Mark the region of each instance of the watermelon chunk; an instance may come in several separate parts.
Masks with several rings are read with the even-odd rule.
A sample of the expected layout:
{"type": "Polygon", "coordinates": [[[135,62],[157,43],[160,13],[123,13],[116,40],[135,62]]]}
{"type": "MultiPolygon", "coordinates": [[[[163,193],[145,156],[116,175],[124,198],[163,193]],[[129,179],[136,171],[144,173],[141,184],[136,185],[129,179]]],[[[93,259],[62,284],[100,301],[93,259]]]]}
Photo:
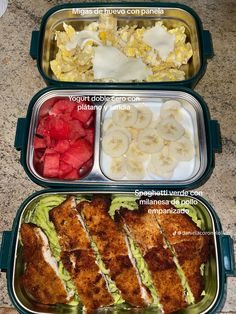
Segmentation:
{"type": "Polygon", "coordinates": [[[48,148],[53,148],[56,144],[56,140],[51,138],[48,134],[47,136],[44,137],[46,144],[48,148]]]}
{"type": "Polygon", "coordinates": [[[33,160],[34,164],[42,162],[42,158],[44,154],[44,149],[42,149],[38,148],[40,149],[35,149],[34,151],[33,160]]]}
{"type": "Polygon", "coordinates": [[[49,113],[51,115],[57,115],[67,113],[71,113],[75,107],[76,105],[76,103],[74,102],[69,100],[63,99],[64,100],[59,100],[54,104],[49,113]]]}
{"type": "Polygon", "coordinates": [[[57,153],[54,149],[46,148],[46,151],[45,149],[44,155],[48,155],[57,153]]]}
{"type": "Polygon", "coordinates": [[[95,132],[94,128],[88,128],[86,129],[85,130],[86,134],[85,138],[89,143],[93,145],[94,141],[95,132]]]}
{"type": "Polygon", "coordinates": [[[86,121],[88,122],[84,123],[84,127],[87,128],[91,127],[93,125],[94,119],[94,114],[86,121]]]}
{"type": "Polygon", "coordinates": [[[91,158],[93,154],[93,150],[92,146],[87,140],[83,139],[79,139],[74,143],[71,146],[66,152],[61,155],[61,161],[63,161],[71,165],[73,168],[78,169],[87,161],[91,158]]]}
{"type": "Polygon", "coordinates": [[[55,98],[51,98],[47,100],[46,100],[42,106],[40,107],[38,119],[40,120],[41,119],[44,117],[48,116],[49,113],[55,102],[55,98]]]}
{"type": "Polygon", "coordinates": [[[61,140],[68,139],[69,131],[69,127],[68,123],[64,121],[64,120],[59,117],[56,117],[56,116],[52,118],[50,122],[50,134],[51,138],[58,140],[61,140]]]}
{"type": "Polygon", "coordinates": [[[91,158],[83,164],[79,171],[80,178],[81,177],[82,177],[88,174],[91,170],[93,166],[94,161],[93,157],[91,158]]]}
{"type": "Polygon", "coordinates": [[[66,122],[68,122],[72,120],[74,118],[71,117],[71,113],[65,113],[57,116],[61,116],[59,117],[64,120],[66,122]]]}
{"type": "Polygon", "coordinates": [[[38,124],[33,142],[34,152],[33,160],[36,170],[45,177],[52,178],[59,178],[67,180],[76,180],[90,171],[93,164],[93,148],[95,131],[94,130],[94,110],[79,108],[77,106],[86,105],[93,105],[88,102],[80,102],[79,104],[69,100],[64,99],[56,100],[56,97],[48,100],[42,105],[39,113],[38,124]]]}
{"type": "Polygon", "coordinates": [[[73,167],[70,165],[62,161],[60,161],[59,168],[59,177],[62,178],[63,178],[69,173],[73,170],[73,167]]]}
{"type": "Polygon", "coordinates": [[[86,134],[86,133],[80,121],[77,120],[73,120],[68,122],[69,129],[69,133],[68,137],[70,140],[75,141],[80,138],[84,137],[86,134]]]}
{"type": "Polygon", "coordinates": [[[78,171],[75,169],[74,168],[71,172],[64,176],[64,179],[69,180],[75,180],[79,179],[78,171]]]}
{"type": "Polygon", "coordinates": [[[46,148],[46,151],[45,149],[44,153],[39,161],[42,162],[44,162],[45,156],[48,155],[54,154],[58,153],[54,150],[50,148],[46,148]]]}
{"type": "Polygon", "coordinates": [[[71,113],[72,118],[76,119],[85,124],[90,118],[93,115],[94,111],[94,110],[89,109],[85,109],[79,108],[83,106],[86,108],[86,106],[91,106],[93,105],[89,102],[80,102],[74,109],[71,113]]]}
{"type": "Polygon", "coordinates": [[[54,145],[54,150],[59,153],[63,153],[67,151],[70,147],[70,144],[68,140],[59,140],[55,146],[54,145]]]}
{"type": "Polygon", "coordinates": [[[44,160],[43,175],[46,177],[58,177],[59,173],[59,169],[60,155],[59,153],[51,153],[49,154],[45,154],[44,156],[44,160]]]}
{"type": "Polygon", "coordinates": [[[45,148],[47,147],[46,142],[44,138],[40,138],[36,136],[35,135],[33,145],[34,149],[40,149],[45,148]]]}
{"type": "Polygon", "coordinates": [[[41,136],[45,136],[49,135],[50,129],[50,125],[51,117],[47,116],[48,117],[45,117],[39,120],[39,122],[36,132],[37,135],[41,136]]]}

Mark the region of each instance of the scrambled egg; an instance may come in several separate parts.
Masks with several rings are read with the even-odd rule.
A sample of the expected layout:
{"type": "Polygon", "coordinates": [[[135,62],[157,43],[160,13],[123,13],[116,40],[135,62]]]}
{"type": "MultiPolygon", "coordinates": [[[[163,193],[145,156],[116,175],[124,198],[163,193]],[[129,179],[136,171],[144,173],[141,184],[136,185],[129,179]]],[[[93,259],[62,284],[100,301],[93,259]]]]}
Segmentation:
{"type": "MultiPolygon", "coordinates": [[[[99,21],[91,23],[85,27],[82,31],[76,32],[73,27],[64,23],[64,31],[56,31],[56,38],[58,51],[54,60],[50,61],[50,65],[53,73],[58,80],[76,82],[91,82],[98,81],[102,82],[115,81],[120,81],[113,78],[95,79],[94,74],[95,71],[93,62],[97,49],[94,49],[99,46],[114,47],[131,60],[134,58],[141,60],[148,71],[146,77],[143,81],[151,82],[170,81],[177,81],[185,79],[185,73],[182,68],[186,65],[193,54],[192,48],[190,43],[186,41],[185,27],[181,26],[174,28],[168,30],[162,22],[158,22],[152,27],[138,27],[137,25],[118,27],[116,17],[105,15],[101,15],[99,21]]],[[[110,67],[114,61],[110,60],[110,67]]],[[[135,77],[132,81],[138,81],[135,77]]]]}

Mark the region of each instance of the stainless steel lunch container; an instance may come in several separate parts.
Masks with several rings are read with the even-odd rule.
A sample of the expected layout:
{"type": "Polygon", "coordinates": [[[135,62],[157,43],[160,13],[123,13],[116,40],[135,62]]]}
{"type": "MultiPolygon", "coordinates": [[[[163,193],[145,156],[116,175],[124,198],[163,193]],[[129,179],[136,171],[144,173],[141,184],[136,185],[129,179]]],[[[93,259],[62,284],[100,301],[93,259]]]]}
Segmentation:
{"type": "Polygon", "coordinates": [[[146,88],[144,87],[155,88],[158,86],[181,86],[194,87],[206,71],[207,59],[213,57],[213,50],[211,36],[208,30],[203,30],[202,22],[196,13],[190,8],[184,5],[175,3],[133,3],[102,3],[66,4],[54,7],[47,12],[42,19],[40,31],[33,31],[30,50],[30,54],[33,59],[37,59],[37,64],[40,74],[48,85],[54,85],[67,87],[70,86],[76,86],[82,88],[87,85],[94,89],[111,87],[115,88],[132,87],[146,88]],[[183,26],[186,28],[187,38],[193,48],[193,55],[188,64],[184,68],[186,75],[186,79],[182,81],[165,82],[121,83],[74,82],[65,82],[55,79],[50,68],[50,62],[55,56],[57,52],[55,37],[55,32],[63,29],[63,21],[74,26],[76,30],[82,30],[85,25],[98,20],[99,12],[105,11],[119,12],[115,15],[118,19],[118,24],[124,26],[128,23],[135,24],[142,26],[150,26],[154,25],[156,21],[164,21],[171,27],[183,26]]]}
{"type": "MultiPolygon", "coordinates": [[[[24,270],[24,264],[22,260],[22,247],[19,241],[19,230],[21,225],[22,219],[37,201],[41,198],[47,195],[60,194],[66,195],[71,194],[75,195],[84,194],[111,193],[128,194],[122,188],[117,190],[113,189],[109,189],[105,192],[99,190],[83,189],[79,192],[74,190],[45,190],[34,194],[24,201],[17,213],[13,226],[12,231],[8,231],[4,232],[2,242],[0,254],[0,266],[1,270],[7,272],[8,291],[12,302],[20,314],[39,313],[43,313],[47,314],[52,313],[82,313],[82,310],[72,306],[64,305],[48,306],[39,304],[29,299],[24,290],[21,284],[20,277],[24,270]]],[[[232,239],[228,236],[223,234],[219,220],[214,210],[207,201],[199,197],[186,195],[180,196],[181,200],[190,201],[194,201],[197,214],[204,227],[203,231],[212,235],[213,250],[210,255],[210,258],[207,264],[204,277],[206,294],[198,304],[192,305],[186,309],[178,312],[182,314],[195,313],[214,313],[220,310],[225,297],[226,287],[226,279],[228,275],[233,275],[234,271],[234,266],[232,246],[232,239]]],[[[111,308],[100,312],[113,313],[124,313],[124,309],[111,308]]],[[[139,308],[138,313],[152,313],[152,311],[139,308]]],[[[129,311],[125,310],[126,313],[137,313],[137,309],[130,309],[129,311]]],[[[166,199],[171,199],[175,196],[166,195],[166,199]]],[[[156,189],[153,193],[159,193],[156,189]]]]}
{"type": "Polygon", "coordinates": [[[71,187],[93,186],[94,187],[118,186],[150,188],[154,187],[174,189],[190,188],[202,184],[210,174],[214,166],[214,153],[220,151],[221,147],[218,121],[211,120],[206,105],[201,97],[191,90],[184,88],[164,88],[153,90],[136,90],[132,89],[126,90],[101,90],[85,89],[81,90],[75,89],[68,89],[52,88],[43,90],[34,96],[29,106],[27,118],[19,118],[15,142],[15,147],[21,151],[21,162],[30,179],[40,185],[54,187],[58,186],[71,187]],[[179,99],[190,114],[192,119],[194,132],[194,139],[197,150],[197,156],[193,172],[187,179],[169,180],[165,179],[161,180],[148,179],[142,180],[111,180],[103,170],[101,164],[101,132],[104,114],[109,106],[118,102],[104,100],[99,102],[94,101],[102,110],[96,110],[94,161],[93,167],[90,173],[82,179],[73,181],[43,178],[36,170],[33,163],[33,139],[38,119],[38,114],[45,101],[55,98],[59,99],[62,97],[66,98],[70,96],[79,97],[83,97],[84,95],[92,97],[95,96],[99,99],[106,97],[120,97],[126,99],[138,97],[140,103],[151,102],[155,108],[155,103],[159,100],[179,99]]]}

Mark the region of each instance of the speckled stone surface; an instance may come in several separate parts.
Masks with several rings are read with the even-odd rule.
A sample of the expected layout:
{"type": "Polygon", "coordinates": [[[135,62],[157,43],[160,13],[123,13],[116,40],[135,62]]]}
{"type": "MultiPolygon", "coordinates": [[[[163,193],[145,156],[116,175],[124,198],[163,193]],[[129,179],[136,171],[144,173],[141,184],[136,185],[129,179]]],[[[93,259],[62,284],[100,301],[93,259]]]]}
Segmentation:
{"type": "MultiPolygon", "coordinates": [[[[10,230],[17,210],[25,198],[40,188],[29,180],[19,162],[19,154],[13,147],[17,117],[25,117],[29,101],[35,93],[45,85],[38,72],[35,62],[28,55],[31,32],[39,28],[40,18],[47,10],[56,4],[69,2],[71,1],[52,1],[40,0],[36,1],[26,0],[10,0],[7,11],[0,19],[0,135],[1,146],[0,153],[1,166],[0,177],[1,181],[0,192],[0,232],[10,230]]],[[[236,240],[236,149],[236,145],[235,66],[236,37],[234,28],[236,15],[235,8],[235,0],[229,0],[223,1],[217,0],[180,1],[190,6],[200,15],[205,29],[209,29],[212,34],[214,44],[215,56],[208,64],[207,72],[195,89],[203,96],[209,107],[212,119],[217,119],[221,126],[223,149],[222,154],[216,155],[216,167],[213,174],[206,184],[197,190],[203,191],[203,196],[214,206],[221,220],[224,231],[236,240]]],[[[227,297],[222,313],[236,313],[236,278],[229,278],[227,282],[227,297]]],[[[0,313],[12,313],[2,307],[12,307],[6,289],[6,281],[5,274],[0,274],[0,313]]]]}

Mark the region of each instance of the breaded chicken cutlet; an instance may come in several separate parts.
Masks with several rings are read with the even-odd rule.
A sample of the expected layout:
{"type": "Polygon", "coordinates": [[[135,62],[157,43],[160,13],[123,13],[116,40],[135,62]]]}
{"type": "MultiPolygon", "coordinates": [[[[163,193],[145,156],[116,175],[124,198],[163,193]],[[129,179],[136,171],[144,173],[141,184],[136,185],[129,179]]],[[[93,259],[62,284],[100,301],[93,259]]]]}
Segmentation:
{"type": "Polygon", "coordinates": [[[26,268],[21,280],[24,287],[34,299],[41,303],[46,304],[68,303],[71,299],[67,294],[64,284],[59,277],[57,263],[50,250],[48,240],[46,236],[40,228],[32,224],[23,223],[21,226],[20,233],[23,245],[23,258],[26,264],[26,268]]]}
{"type": "Polygon", "coordinates": [[[133,306],[144,306],[151,302],[151,296],[150,294],[140,281],[137,271],[130,258],[125,235],[110,216],[108,212],[110,203],[106,198],[97,196],[90,202],[81,202],[77,207],[78,210],[82,215],[93,239],[97,246],[105,265],[110,271],[111,280],[114,280],[118,288],[121,292],[123,299],[133,306]]]}
{"type": "Polygon", "coordinates": [[[202,235],[201,230],[186,213],[178,214],[173,213],[175,208],[172,204],[165,205],[161,204],[162,205],[146,205],[142,208],[146,213],[150,209],[155,209],[154,214],[148,214],[154,218],[160,227],[166,239],[172,248],[185,275],[196,303],[199,302],[202,298],[201,294],[203,290],[204,286],[203,278],[200,272],[200,266],[204,263],[206,263],[209,256],[209,250],[210,242],[209,236],[205,235],[202,235]]]}
{"type": "Polygon", "coordinates": [[[107,288],[105,280],[102,275],[96,262],[95,256],[90,244],[89,239],[79,219],[74,197],[71,196],[64,202],[50,211],[49,215],[51,220],[54,224],[59,237],[59,242],[62,249],[61,258],[64,266],[69,272],[76,287],[82,302],[87,310],[87,311],[91,311],[103,306],[109,305],[113,303],[113,299],[107,288]]]}
{"type": "Polygon", "coordinates": [[[176,266],[173,260],[173,256],[169,248],[164,246],[164,239],[157,224],[151,215],[146,212],[141,210],[135,211],[131,211],[123,208],[120,212],[115,214],[115,219],[126,231],[136,243],[140,249],[144,259],[152,276],[153,282],[158,294],[165,313],[170,313],[188,306],[188,304],[185,299],[184,290],[179,275],[178,275],[176,266]]]}

